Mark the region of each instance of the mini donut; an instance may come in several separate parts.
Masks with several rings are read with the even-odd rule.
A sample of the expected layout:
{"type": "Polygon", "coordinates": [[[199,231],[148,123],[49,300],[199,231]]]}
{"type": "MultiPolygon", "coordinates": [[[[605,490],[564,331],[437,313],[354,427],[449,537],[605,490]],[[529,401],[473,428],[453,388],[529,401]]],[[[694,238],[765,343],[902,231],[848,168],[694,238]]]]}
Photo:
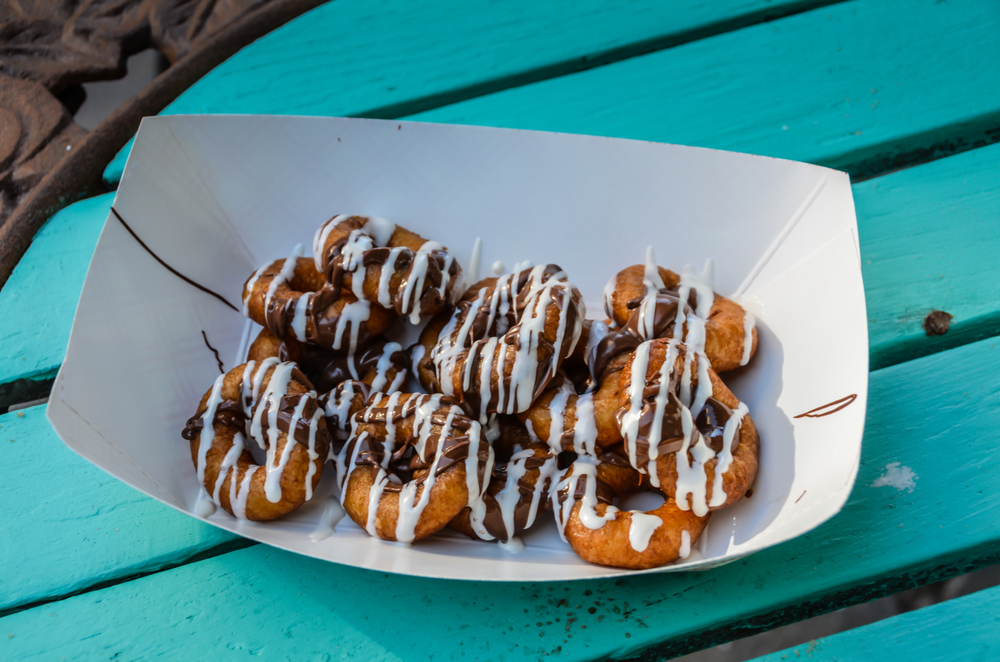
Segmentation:
{"type": "Polygon", "coordinates": [[[569,379],[564,379],[559,387],[546,389],[528,410],[518,415],[534,439],[544,441],[554,452],[571,451],[588,455],[596,455],[599,449],[620,442],[622,438],[615,412],[619,406],[619,374],[628,358],[627,354],[622,353],[613,359],[611,365],[606,366],[597,390],[578,393],[569,379]]]}
{"type": "Polygon", "coordinates": [[[294,510],[310,499],[321,477],[330,442],[323,411],[308,380],[294,364],[270,358],[260,362],[251,361],[220,376],[202,399],[196,412],[182,432],[182,437],[190,442],[192,458],[200,481],[214,503],[239,519],[261,521],[274,519],[294,510]],[[257,465],[245,441],[247,435],[267,452],[264,466],[257,465]]]}
{"type": "Polygon", "coordinates": [[[412,542],[426,537],[442,529],[467,505],[472,509],[472,526],[478,531],[485,531],[482,521],[486,510],[482,499],[493,462],[493,451],[482,434],[479,423],[467,417],[454,401],[443,396],[396,393],[389,395],[375,393],[354,417],[352,437],[338,454],[335,461],[341,483],[341,503],[348,515],[372,536],[391,541],[412,542]]]}
{"type": "Polygon", "coordinates": [[[443,246],[378,217],[337,215],[323,224],[314,237],[314,265],[334,287],[344,286],[359,299],[364,299],[409,318],[413,324],[418,324],[422,315],[432,315],[450,306],[461,292],[464,282],[460,266],[443,246]]]}
{"type": "Polygon", "coordinates": [[[736,503],[752,485],[758,466],[759,436],[745,404],[741,403],[703,359],[673,340],[656,339],[642,343],[629,358],[620,375],[619,408],[616,412],[624,440],[624,449],[633,467],[649,477],[651,484],[676,500],[678,507],[700,515],[736,503]]]}
{"type": "Polygon", "coordinates": [[[691,510],[681,510],[669,497],[658,508],[645,512],[619,510],[614,504],[614,498],[649,488],[635,469],[602,462],[593,457],[579,456],[552,487],[552,500],[560,533],[578,555],[590,562],[619,568],[642,569],[658,567],[686,557],[704,530],[708,517],[695,515],[691,510]]]}
{"type": "Polygon", "coordinates": [[[245,283],[242,297],[244,314],[282,339],[289,338],[334,350],[345,350],[351,362],[358,347],[363,345],[372,337],[387,331],[395,319],[394,313],[359,299],[351,292],[330,286],[315,268],[312,261],[301,257],[302,249],[300,244],[287,259],[274,261],[258,269],[245,283]]]}
{"type": "Polygon", "coordinates": [[[500,278],[480,281],[478,290],[465,293],[448,323],[442,329],[430,356],[434,364],[438,385],[443,393],[454,397],[482,418],[491,413],[517,414],[527,410],[556,375],[564,359],[572,354],[579,339],[586,310],[580,293],[566,278],[566,274],[558,266],[550,264],[516,271],[500,278]]]}
{"type": "Polygon", "coordinates": [[[551,480],[558,470],[557,456],[546,445],[530,439],[522,426],[506,417],[501,417],[500,436],[493,444],[495,458],[489,484],[483,498],[486,507],[482,522],[488,536],[479,535],[471,523],[471,508],[465,507],[448,526],[474,539],[497,540],[502,543],[509,543],[518,534],[532,526],[540,513],[548,510],[550,503],[548,496],[551,480]]]}
{"type": "Polygon", "coordinates": [[[347,352],[328,350],[318,346],[299,342],[290,338],[282,340],[265,328],[261,330],[248,351],[248,360],[260,360],[273,356],[285,361],[295,361],[320,393],[325,393],[344,381],[355,379],[365,383],[371,391],[391,393],[400,389],[405,382],[409,361],[407,354],[398,343],[389,341],[382,337],[375,337],[356,351],[352,371],[347,352]]]}
{"type": "Polygon", "coordinates": [[[758,336],[753,315],[731,300],[713,292],[711,286],[687,269],[681,276],[666,269],[648,264],[630,266],[618,273],[608,284],[605,290],[605,309],[619,329],[604,339],[606,347],[597,351],[613,351],[609,346],[615,344],[637,346],[641,341],[674,335],[673,328],[682,300],[685,304],[680,312],[682,320],[693,312],[704,321],[704,351],[716,372],[725,372],[747,364],[757,349],[758,336]]]}

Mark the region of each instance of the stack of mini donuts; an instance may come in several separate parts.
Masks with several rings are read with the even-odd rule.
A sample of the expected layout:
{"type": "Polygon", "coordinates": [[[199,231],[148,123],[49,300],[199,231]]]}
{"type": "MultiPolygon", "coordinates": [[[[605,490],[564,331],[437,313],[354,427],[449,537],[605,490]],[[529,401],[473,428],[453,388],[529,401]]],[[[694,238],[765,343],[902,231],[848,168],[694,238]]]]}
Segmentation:
{"type": "Polygon", "coordinates": [[[243,313],[263,328],[249,349],[246,363],[217,378],[184,430],[199,478],[210,500],[239,519],[270,520],[292,511],[311,498],[328,463],[335,469],[337,494],[345,512],[374,538],[411,543],[449,528],[477,540],[494,541],[515,552],[521,545],[519,535],[552,511],[562,537],[584,560],[622,568],[651,568],[689,557],[712,511],[732,505],[747,493],[756,475],[759,437],[746,408],[717,375],[747,364],[757,348],[754,318],[731,300],[713,293],[710,276],[686,269],[680,275],[657,266],[650,250],[645,264],[622,269],[604,288],[606,321],[587,319],[583,296],[557,265],[525,266],[467,287],[460,266],[443,246],[377,217],[336,216],[318,228],[309,259],[299,245],[288,258],[271,262],[250,275],[243,288],[243,313]],[[619,500],[639,491],[658,492],[665,501],[649,512],[618,509],[619,500]],[[406,350],[394,340],[406,324],[421,327],[418,342],[406,350]],[[247,439],[260,447],[265,464],[256,464],[247,439]]]}

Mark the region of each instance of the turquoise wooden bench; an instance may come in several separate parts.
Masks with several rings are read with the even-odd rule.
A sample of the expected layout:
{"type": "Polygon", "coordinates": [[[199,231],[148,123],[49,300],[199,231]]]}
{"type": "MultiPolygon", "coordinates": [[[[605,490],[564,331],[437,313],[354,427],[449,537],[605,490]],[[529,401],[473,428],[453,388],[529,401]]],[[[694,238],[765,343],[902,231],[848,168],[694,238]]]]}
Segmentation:
{"type": "MultiPolygon", "coordinates": [[[[1000,123],[1000,47],[995,40],[1000,14],[990,2],[733,2],[688,10],[651,3],[627,11],[598,4],[535,7],[525,3],[472,9],[459,2],[419,8],[391,1],[375,7],[340,0],[319,8],[244,49],[177,100],[166,112],[270,112],[380,116],[523,127],[679,142],[787,157],[841,167],[863,180],[854,185],[869,311],[872,369],[864,452],[855,491],[842,513],[809,535],[711,572],[610,581],[493,585],[400,578],[313,561],[237,539],[147,499],[68,452],[46,425],[42,406],[0,416],[5,503],[13,517],[0,544],[1,658],[149,655],[151,641],[176,658],[270,653],[291,657],[423,658],[430,640],[438,656],[519,659],[666,658],[1000,562],[1000,521],[993,514],[1000,498],[993,486],[1000,463],[990,442],[1000,414],[996,405],[1000,300],[990,266],[1000,244],[997,219],[1000,123]],[[920,323],[933,307],[955,315],[949,333],[928,339],[920,323]],[[916,476],[913,486],[898,490],[879,478],[905,466],[916,476]],[[411,618],[383,618],[387,604],[411,618]],[[52,459],[39,476],[38,455],[52,459]]],[[[0,295],[0,384],[49,380],[60,365],[85,270],[112,198],[111,194],[74,204],[48,221],[0,295]]],[[[109,183],[120,177],[121,157],[105,173],[109,183]]]]}

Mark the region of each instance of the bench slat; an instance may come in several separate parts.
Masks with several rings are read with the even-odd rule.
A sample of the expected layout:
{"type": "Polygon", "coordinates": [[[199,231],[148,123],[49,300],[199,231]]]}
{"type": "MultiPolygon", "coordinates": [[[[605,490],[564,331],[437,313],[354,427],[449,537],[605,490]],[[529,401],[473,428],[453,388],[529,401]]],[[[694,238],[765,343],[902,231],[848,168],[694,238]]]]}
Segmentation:
{"type": "Polygon", "coordinates": [[[42,600],[68,595],[97,584],[174,565],[199,553],[240,538],[178,512],[143,495],[71,452],[59,441],[45,418],[44,405],[0,416],[0,464],[4,469],[4,520],[0,548],[0,614],[42,600]]]}
{"type": "Polygon", "coordinates": [[[73,319],[83,284],[97,240],[114,197],[111,193],[75,203],[59,212],[41,228],[25,256],[19,263],[0,293],[0,347],[0,384],[20,379],[44,379],[53,377],[64,359],[73,319]]]}
{"type": "Polygon", "coordinates": [[[994,145],[852,186],[857,210],[869,325],[871,368],[875,369],[988,337],[1000,335],[1000,281],[997,277],[996,257],[1000,250],[1000,145],[994,145]],[[941,310],[955,316],[946,334],[929,338],[921,324],[932,310],[941,310]]]}
{"type": "MultiPolygon", "coordinates": [[[[717,0],[713,2],[679,3],[636,0],[625,5],[597,0],[552,0],[545,2],[470,3],[459,0],[420,2],[340,0],[321,6],[243,49],[184,93],[163,113],[260,113],[382,117],[396,117],[513,86],[581,70],[792,13],[829,4],[834,0],[717,0]]],[[[125,147],[107,170],[105,177],[112,184],[119,180],[130,145],[125,147]]]]}
{"type": "Polygon", "coordinates": [[[923,662],[953,662],[994,660],[1000,657],[1000,638],[997,625],[1000,621],[1000,587],[993,587],[976,593],[896,616],[846,632],[815,640],[806,644],[755,659],[753,662],[777,662],[806,659],[811,662],[888,659],[917,659],[923,662]]]}
{"type": "Polygon", "coordinates": [[[27,653],[61,657],[99,650],[110,657],[147,655],[153,641],[179,658],[237,659],[251,652],[277,651],[292,659],[353,654],[360,659],[425,659],[433,647],[436,659],[534,659],[549,653],[571,661],[629,657],[645,651],[645,659],[660,659],[730,640],[1000,560],[1000,492],[994,489],[1000,463],[993,439],[1000,420],[999,348],[985,340],[872,373],[865,444],[856,486],[844,511],[808,535],[709,572],[552,584],[450,582],[398,577],[325,563],[260,545],[8,616],[0,621],[0,655],[14,660],[27,653]]]}
{"type": "Polygon", "coordinates": [[[917,160],[1000,139],[1000,14],[991,0],[962,0],[943,3],[932,0],[858,0],[793,16],[580,73],[493,94],[416,115],[410,119],[604,135],[747,152],[816,163],[848,171],[855,176],[884,172],[917,160]]]}

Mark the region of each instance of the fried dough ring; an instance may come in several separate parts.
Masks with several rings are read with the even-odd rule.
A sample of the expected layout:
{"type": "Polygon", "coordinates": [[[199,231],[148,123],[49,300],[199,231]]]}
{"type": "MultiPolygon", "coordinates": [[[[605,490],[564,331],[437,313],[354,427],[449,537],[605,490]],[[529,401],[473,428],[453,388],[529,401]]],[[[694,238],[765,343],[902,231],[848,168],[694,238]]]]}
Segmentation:
{"type": "Polygon", "coordinates": [[[192,458],[202,484],[214,503],[238,518],[259,521],[274,519],[294,510],[310,499],[321,477],[330,441],[323,414],[311,385],[293,363],[282,363],[273,358],[260,362],[249,362],[221,375],[203,397],[195,414],[188,422],[181,436],[190,441],[192,458]],[[249,420],[251,437],[262,447],[267,447],[267,459],[264,465],[257,465],[244,441],[249,420]]]}
{"type": "Polygon", "coordinates": [[[545,391],[526,412],[518,415],[536,438],[541,440],[556,452],[571,450],[581,454],[596,455],[601,449],[619,442],[622,438],[615,412],[619,406],[619,375],[629,355],[624,353],[614,357],[603,374],[599,388],[592,393],[576,394],[567,379],[560,388],[551,388],[545,391]],[[553,420],[558,429],[553,431],[553,420]]]}
{"type": "MultiPolygon", "coordinates": [[[[736,302],[715,293],[705,324],[705,352],[716,372],[725,372],[746,364],[757,350],[758,333],[755,327],[750,330],[751,345],[749,356],[744,354],[747,335],[746,322],[753,323],[753,318],[736,302]]],[[[638,308],[634,304],[645,296],[645,265],[633,265],[622,270],[615,276],[610,294],[606,299],[606,309],[618,327],[625,327],[638,308]]],[[[681,276],[661,267],[657,267],[660,278],[667,289],[676,290],[682,285],[681,276]]],[[[657,325],[663,327],[656,337],[667,337],[672,334],[673,323],[657,325]]],[[[693,288],[690,293],[691,307],[695,307],[697,295],[693,288]]]]}
{"type": "Polygon", "coordinates": [[[623,419],[633,406],[632,380],[635,373],[643,374],[641,366],[634,366],[648,347],[648,360],[641,392],[642,411],[649,414],[647,425],[659,415],[663,421],[654,455],[658,487],[683,509],[691,508],[696,514],[727,507],[739,501],[751,486],[758,469],[759,435],[746,409],[712,369],[699,365],[699,356],[693,356],[688,372],[692,397],[696,398],[700,380],[707,374],[711,384],[711,396],[699,411],[693,413],[678,397],[685,375],[685,348],[658,338],[646,343],[630,356],[620,375],[619,409],[616,413],[622,428],[626,450],[633,467],[648,475],[652,441],[645,437],[640,423],[634,438],[630,427],[623,419]],[[668,378],[666,405],[656,409],[656,398],[660,390],[663,364],[667,359],[674,362],[668,378]],[[732,416],[738,429],[730,438],[728,449],[720,414],[732,416]],[[716,470],[720,462],[728,461],[727,454],[731,461],[722,474],[721,489],[725,496],[724,500],[716,496],[716,470]],[[687,465],[683,472],[693,476],[680,481],[677,463],[682,451],[687,465]],[[691,431],[687,439],[682,435],[686,415],[691,431]],[[712,433],[709,439],[703,436],[705,430],[712,433]],[[679,481],[683,485],[682,493],[678,494],[679,481]],[[710,448],[710,443],[721,448],[710,448]]]}
{"type": "Polygon", "coordinates": [[[686,556],[705,528],[708,517],[699,517],[689,510],[681,510],[669,497],[657,508],[646,512],[622,511],[613,505],[614,499],[649,487],[635,470],[600,462],[588,457],[580,457],[566,471],[553,489],[553,500],[564,538],[581,558],[593,563],[626,569],[644,569],[662,566],[686,556]]]}
{"type": "Polygon", "coordinates": [[[464,284],[460,267],[441,245],[377,217],[339,215],[332,218],[319,228],[314,239],[314,264],[334,287],[344,286],[356,296],[410,318],[411,323],[419,323],[421,315],[434,315],[454,303],[464,284]]]}
{"type": "Polygon", "coordinates": [[[328,349],[352,351],[372,337],[387,331],[396,317],[394,313],[359,299],[352,292],[329,285],[310,260],[294,257],[294,266],[286,270],[287,260],[276,260],[256,271],[244,285],[242,296],[245,314],[255,322],[268,329],[279,339],[288,338],[321,346],[328,349]]]}
{"type": "Polygon", "coordinates": [[[481,518],[485,479],[492,467],[493,451],[481,433],[479,424],[466,416],[454,401],[436,395],[400,394],[385,395],[376,393],[354,417],[353,436],[336,458],[342,486],[341,503],[349,516],[372,536],[391,541],[413,542],[439,531],[467,505],[481,518]]]}
{"type": "Polygon", "coordinates": [[[487,489],[483,499],[486,506],[483,524],[488,535],[477,533],[471,522],[471,508],[466,507],[449,523],[449,527],[474,539],[499,541],[504,544],[533,525],[538,515],[548,510],[550,503],[548,496],[551,480],[557,471],[558,462],[556,455],[547,445],[531,440],[524,428],[515,420],[503,416],[500,420],[500,436],[493,444],[495,460],[487,489]]]}
{"type": "Polygon", "coordinates": [[[371,338],[367,344],[356,351],[352,375],[348,352],[327,350],[318,346],[302,343],[291,338],[280,340],[269,329],[263,328],[248,350],[248,360],[262,360],[269,357],[276,357],[284,361],[295,361],[321,394],[327,392],[343,382],[353,380],[364,382],[370,391],[390,393],[400,390],[407,376],[408,357],[398,343],[390,342],[383,338],[371,338]]]}
{"type": "Polygon", "coordinates": [[[487,279],[477,284],[478,290],[467,292],[446,325],[442,329],[431,355],[441,391],[458,399],[482,418],[491,413],[515,414],[527,410],[556,374],[563,360],[573,352],[580,336],[585,310],[581,295],[558,266],[549,264],[514,272],[498,279],[487,279]]]}

